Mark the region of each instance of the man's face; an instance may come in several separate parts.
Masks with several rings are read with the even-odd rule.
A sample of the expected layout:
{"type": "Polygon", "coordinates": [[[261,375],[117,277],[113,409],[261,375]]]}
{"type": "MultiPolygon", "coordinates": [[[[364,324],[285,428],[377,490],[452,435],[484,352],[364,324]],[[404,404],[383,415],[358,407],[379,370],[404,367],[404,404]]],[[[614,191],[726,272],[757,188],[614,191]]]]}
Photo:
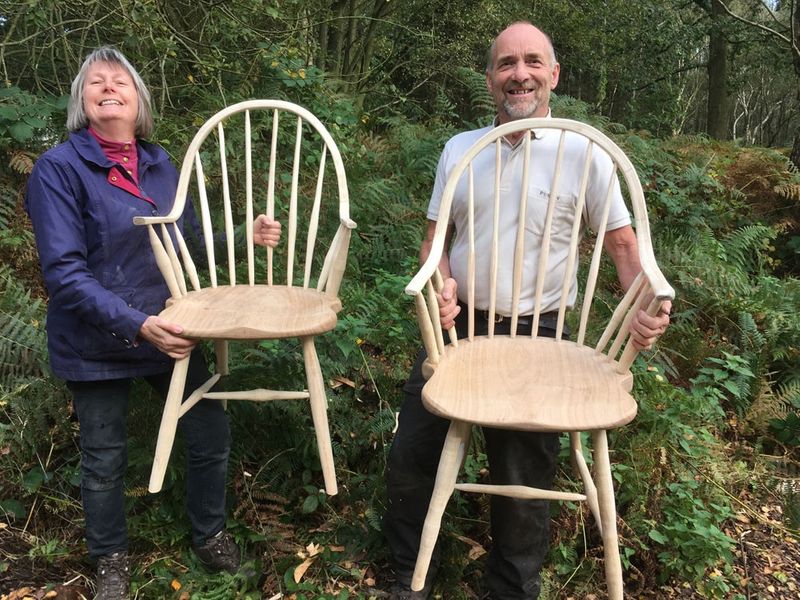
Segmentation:
{"type": "Polygon", "coordinates": [[[486,81],[489,92],[493,95],[497,109],[500,123],[530,117],[543,117],[548,114],[550,91],[556,87],[560,69],[558,63],[553,64],[551,47],[547,38],[541,31],[529,24],[515,24],[506,29],[497,37],[490,67],[486,74],[486,81]]]}

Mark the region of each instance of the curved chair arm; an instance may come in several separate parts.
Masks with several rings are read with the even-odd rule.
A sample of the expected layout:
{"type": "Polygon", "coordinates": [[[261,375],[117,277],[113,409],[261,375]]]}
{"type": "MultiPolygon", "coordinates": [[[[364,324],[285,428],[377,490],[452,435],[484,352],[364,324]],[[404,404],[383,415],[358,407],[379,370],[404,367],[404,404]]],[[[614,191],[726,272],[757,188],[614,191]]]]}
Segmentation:
{"type": "Polygon", "coordinates": [[[348,218],[341,218],[339,226],[328,251],[326,254],[318,282],[317,289],[323,290],[333,296],[338,296],[339,289],[343,276],[346,264],[350,239],[352,230],[356,228],[357,224],[352,220],[348,218]]]}
{"type": "MultiPolygon", "coordinates": [[[[642,280],[641,291],[642,296],[628,311],[632,313],[642,307],[643,301],[649,301],[645,309],[648,315],[655,316],[665,301],[672,301],[675,296],[674,290],[669,284],[658,266],[654,255],[646,209],[642,200],[641,206],[634,202],[634,211],[639,258],[642,269],[640,280],[642,280]]],[[[617,363],[617,372],[626,372],[640,352],[635,347],[632,340],[628,339],[626,346],[617,363]]],[[[627,179],[629,185],[640,185],[637,177],[627,179]]],[[[624,326],[632,319],[634,314],[630,314],[625,317],[624,326]]]]}

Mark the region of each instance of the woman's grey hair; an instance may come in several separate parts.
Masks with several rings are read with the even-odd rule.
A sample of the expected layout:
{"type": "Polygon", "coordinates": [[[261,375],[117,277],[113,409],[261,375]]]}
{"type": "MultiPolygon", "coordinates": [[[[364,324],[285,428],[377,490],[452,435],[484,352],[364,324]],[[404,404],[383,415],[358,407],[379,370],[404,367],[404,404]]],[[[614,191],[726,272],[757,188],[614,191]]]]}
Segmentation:
{"type": "Polygon", "coordinates": [[[138,108],[135,126],[135,137],[140,138],[146,138],[150,136],[154,128],[151,104],[151,96],[144,82],[136,70],[119,50],[111,46],[102,46],[89,54],[84,61],[77,75],[72,83],[67,112],[67,127],[69,131],[76,131],[90,125],[83,105],[84,95],[84,88],[88,71],[91,65],[97,62],[101,62],[121,66],[131,77],[137,93],[138,103],[138,108]]]}

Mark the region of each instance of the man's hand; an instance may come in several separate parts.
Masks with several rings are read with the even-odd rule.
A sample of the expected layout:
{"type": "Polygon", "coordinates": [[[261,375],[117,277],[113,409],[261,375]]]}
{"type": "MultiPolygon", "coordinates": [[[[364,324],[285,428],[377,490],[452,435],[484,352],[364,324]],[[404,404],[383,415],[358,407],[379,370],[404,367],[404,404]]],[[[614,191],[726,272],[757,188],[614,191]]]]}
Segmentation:
{"type": "Polygon", "coordinates": [[[455,317],[459,314],[461,309],[457,303],[457,282],[452,278],[446,278],[441,291],[437,296],[439,306],[440,318],[440,322],[443,329],[447,330],[455,325],[455,317]]]}
{"type": "Polygon", "coordinates": [[[182,359],[188,357],[196,344],[195,340],[184,338],[179,336],[183,331],[182,327],[178,325],[165,320],[155,315],[147,316],[147,318],[139,330],[139,337],[151,343],[162,352],[174,359],[182,359]]]}
{"type": "Polygon", "coordinates": [[[253,232],[253,240],[256,245],[274,247],[279,243],[281,233],[281,223],[268,217],[261,213],[254,221],[253,232]]]}
{"type": "Polygon", "coordinates": [[[630,330],[634,345],[639,350],[649,350],[660,336],[665,332],[670,320],[669,316],[671,309],[671,301],[664,301],[658,313],[654,316],[649,316],[644,309],[640,309],[636,314],[631,323],[630,330]]]}

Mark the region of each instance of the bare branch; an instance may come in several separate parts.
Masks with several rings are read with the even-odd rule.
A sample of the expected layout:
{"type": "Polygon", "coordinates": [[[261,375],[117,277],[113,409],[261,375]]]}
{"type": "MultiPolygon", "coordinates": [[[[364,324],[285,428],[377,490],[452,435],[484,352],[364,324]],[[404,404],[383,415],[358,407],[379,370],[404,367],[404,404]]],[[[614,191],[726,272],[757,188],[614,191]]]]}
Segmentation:
{"type": "Polygon", "coordinates": [[[778,31],[762,24],[748,19],[742,16],[737,14],[730,9],[723,0],[720,0],[719,3],[729,16],[730,16],[736,20],[763,31],[777,38],[791,47],[792,51],[800,57],[800,48],[795,44],[794,40],[790,38],[778,31]]]}

